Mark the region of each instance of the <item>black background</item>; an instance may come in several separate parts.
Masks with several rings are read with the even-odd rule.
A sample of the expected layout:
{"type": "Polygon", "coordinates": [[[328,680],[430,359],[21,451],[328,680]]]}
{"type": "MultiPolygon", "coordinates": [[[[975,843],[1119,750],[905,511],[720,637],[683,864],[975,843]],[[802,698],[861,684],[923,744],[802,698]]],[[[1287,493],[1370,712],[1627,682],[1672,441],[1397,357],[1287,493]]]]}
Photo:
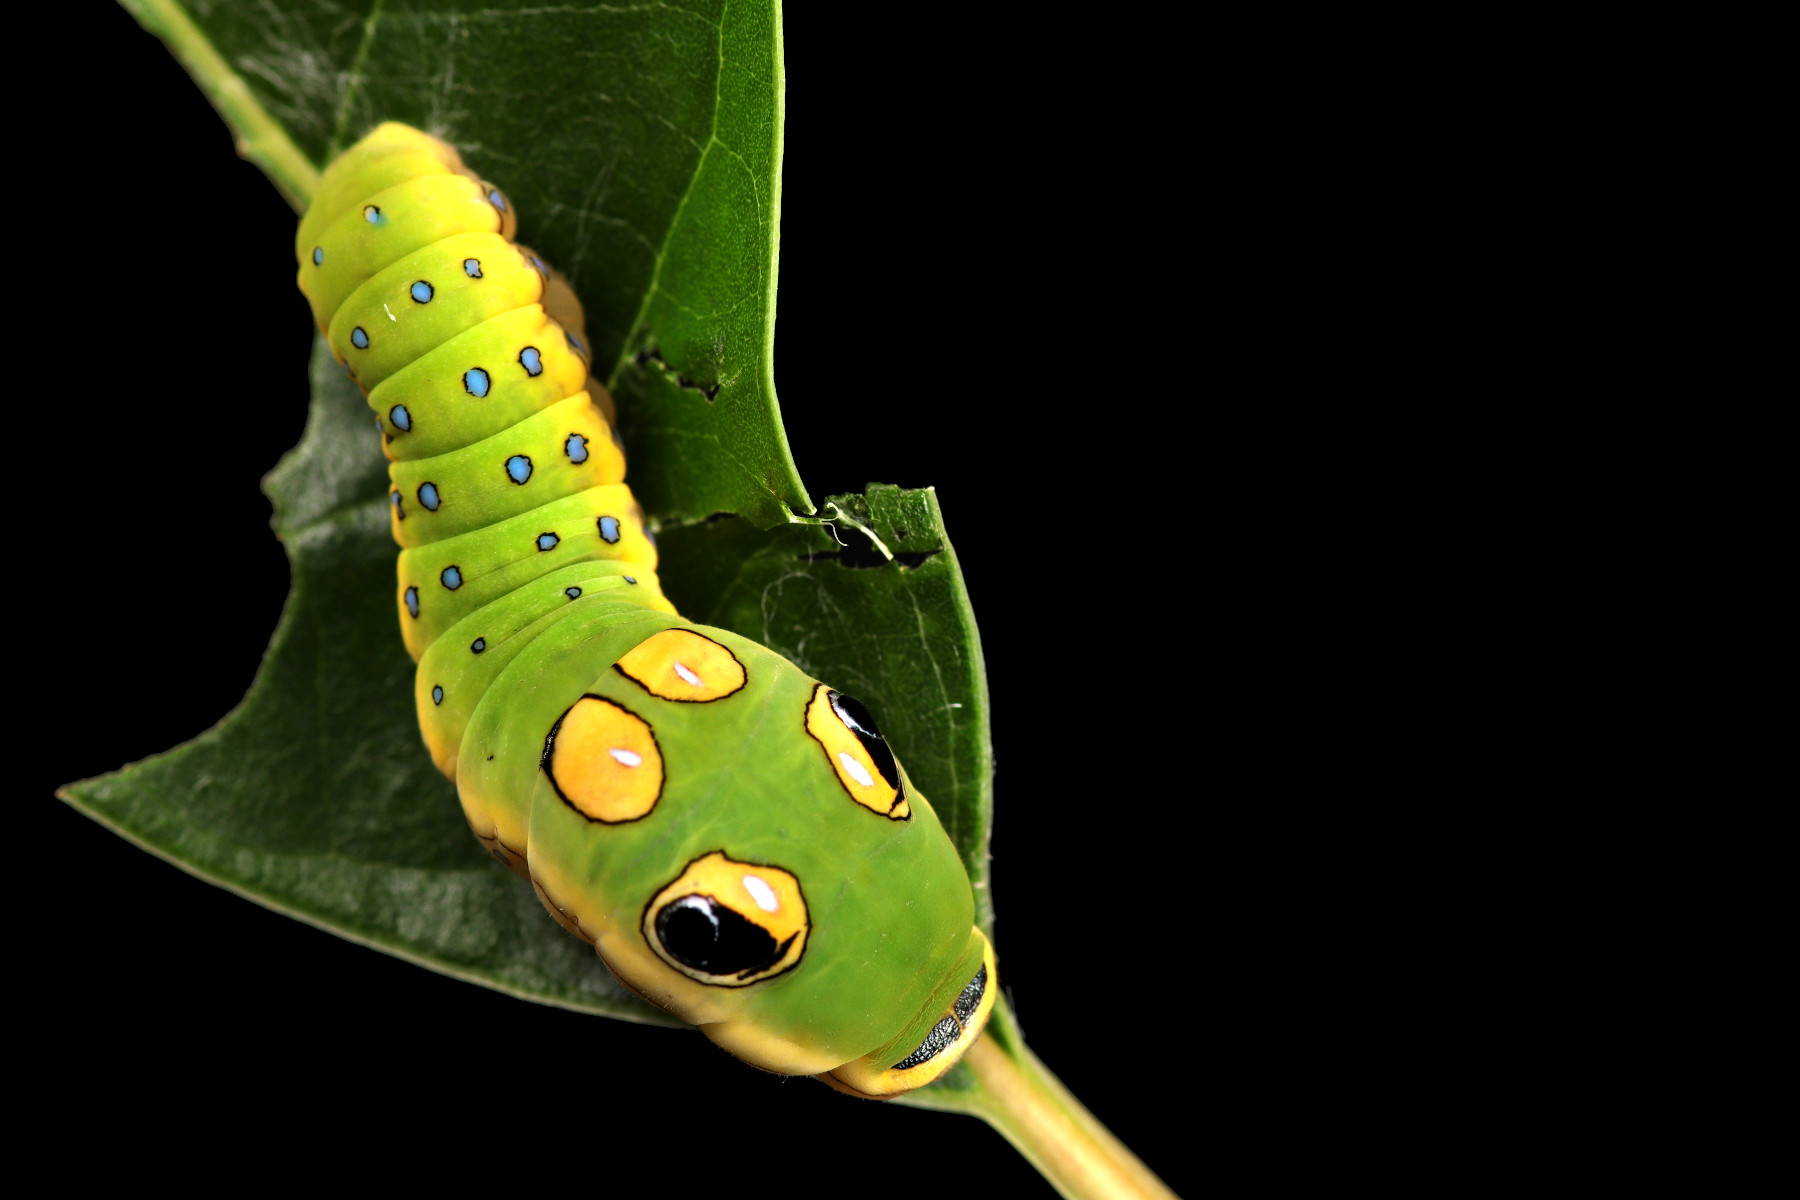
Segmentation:
{"type": "MultiPolygon", "coordinates": [[[[1236,1037],[1210,997],[1235,986],[1217,962],[1234,913],[1210,882],[1230,854],[1215,842],[1218,745],[1195,704],[1217,652],[1188,614],[1211,585],[1206,517],[1158,510],[1166,492],[1200,484],[1205,465],[1177,423],[1198,394],[1178,285],[1145,341],[1146,277],[1174,269],[1189,240],[1166,182],[1139,172],[1106,97],[1077,102],[1071,75],[1046,67],[1039,46],[995,46],[903,24],[855,34],[787,14],[788,98],[775,376],[796,460],[814,498],[877,481],[936,487],[984,635],[998,766],[994,874],[1001,975],[1032,1046],[1081,1099],[1180,1193],[1197,1194],[1202,1142],[1220,1136],[1221,1113],[1197,1099],[1236,1037]],[[1096,679],[1113,698],[1142,683],[1142,705],[1091,714],[1096,679]]],[[[1006,1196],[1050,1193],[999,1137],[971,1119],[847,1100],[808,1080],[777,1080],[736,1063],[697,1035],[594,1019],[517,1001],[352,945],[190,878],[48,798],[54,785],[104,772],[194,737],[235,706],[252,680],[287,591],[287,568],[257,482],[302,432],[312,323],[292,281],[292,214],[163,47],[110,6],[92,13],[88,63],[110,80],[104,152],[71,173],[58,306],[90,332],[66,345],[87,383],[57,400],[85,413],[79,448],[100,464],[56,511],[60,527],[107,549],[86,557],[61,544],[51,632],[58,664],[42,684],[48,745],[31,747],[38,925],[47,935],[30,975],[49,1003],[41,1028],[59,1046],[58,1098],[106,1096],[153,1137],[202,1130],[269,1140],[355,1129],[364,1141],[446,1138],[501,1166],[528,1165],[532,1146],[633,1153],[647,1168],[740,1180],[804,1176],[873,1197],[979,1184],[1006,1196]]],[[[1095,38],[1082,48],[1102,77],[1130,78],[1124,53],[1095,38]]]]}

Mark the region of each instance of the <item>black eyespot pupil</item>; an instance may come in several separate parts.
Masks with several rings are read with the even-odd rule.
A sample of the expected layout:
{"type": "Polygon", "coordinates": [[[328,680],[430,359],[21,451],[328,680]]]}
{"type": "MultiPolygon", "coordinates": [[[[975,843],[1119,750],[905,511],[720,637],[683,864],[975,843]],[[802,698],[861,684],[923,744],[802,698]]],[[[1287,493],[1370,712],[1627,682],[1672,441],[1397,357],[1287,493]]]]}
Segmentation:
{"type": "Polygon", "coordinates": [[[860,737],[883,740],[873,716],[862,702],[849,695],[830,690],[828,697],[832,708],[848,727],[860,737]]]}
{"type": "Polygon", "coordinates": [[[833,710],[857,738],[867,752],[885,781],[898,793],[904,794],[896,761],[878,728],[874,718],[865,705],[854,697],[834,691],[828,691],[828,700],[833,710]]]}
{"type": "Polygon", "coordinates": [[[654,924],[657,936],[670,956],[692,969],[711,975],[754,975],[776,964],[794,939],[778,946],[773,937],[765,930],[709,895],[691,894],[672,901],[657,914],[654,924]]]}

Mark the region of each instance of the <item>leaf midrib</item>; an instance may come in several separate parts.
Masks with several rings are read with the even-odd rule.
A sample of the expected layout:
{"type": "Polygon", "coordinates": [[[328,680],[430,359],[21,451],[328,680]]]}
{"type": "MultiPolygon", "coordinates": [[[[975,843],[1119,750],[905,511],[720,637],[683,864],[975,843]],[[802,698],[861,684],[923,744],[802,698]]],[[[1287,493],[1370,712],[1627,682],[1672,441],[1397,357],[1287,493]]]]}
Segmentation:
{"type": "Polygon", "coordinates": [[[364,77],[362,70],[368,56],[383,10],[384,0],[374,0],[365,21],[361,40],[347,75],[348,82],[333,125],[333,132],[328,147],[328,156],[333,159],[344,150],[344,138],[353,102],[361,89],[364,77]]]}
{"type": "Polygon", "coordinates": [[[720,95],[725,66],[724,35],[725,15],[730,9],[730,0],[721,4],[719,24],[714,27],[717,55],[712,102],[706,141],[654,254],[652,273],[638,310],[621,343],[619,355],[606,381],[608,390],[616,390],[625,365],[634,355],[633,345],[647,317],[651,303],[659,292],[661,274],[674,232],[679,225],[695,186],[714,147],[721,145],[717,136],[720,107],[720,95]]]}

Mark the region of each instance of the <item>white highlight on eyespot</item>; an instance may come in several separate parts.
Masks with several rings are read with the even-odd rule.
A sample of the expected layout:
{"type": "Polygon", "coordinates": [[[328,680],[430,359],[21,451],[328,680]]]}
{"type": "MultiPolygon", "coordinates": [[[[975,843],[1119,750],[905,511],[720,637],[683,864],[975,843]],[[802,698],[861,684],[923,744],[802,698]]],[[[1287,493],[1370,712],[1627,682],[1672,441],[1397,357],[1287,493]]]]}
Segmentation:
{"type": "Polygon", "coordinates": [[[635,768],[641,765],[643,761],[642,757],[638,754],[629,750],[617,748],[612,748],[608,751],[612,758],[623,766],[630,768],[635,768]]]}
{"type": "Polygon", "coordinates": [[[773,913],[779,909],[779,900],[771,887],[761,878],[751,875],[747,875],[742,878],[743,885],[761,909],[766,912],[773,913]]]}
{"type": "Polygon", "coordinates": [[[673,664],[674,671],[687,683],[691,686],[698,686],[702,683],[700,677],[694,672],[678,661],[673,664]]]}
{"type": "Polygon", "coordinates": [[[867,787],[872,786],[873,780],[864,767],[847,752],[839,751],[838,756],[846,771],[862,786],[867,787]]]}
{"type": "Polygon", "coordinates": [[[383,305],[384,311],[387,315],[390,321],[397,322],[397,318],[391,311],[385,303],[383,305]]]}

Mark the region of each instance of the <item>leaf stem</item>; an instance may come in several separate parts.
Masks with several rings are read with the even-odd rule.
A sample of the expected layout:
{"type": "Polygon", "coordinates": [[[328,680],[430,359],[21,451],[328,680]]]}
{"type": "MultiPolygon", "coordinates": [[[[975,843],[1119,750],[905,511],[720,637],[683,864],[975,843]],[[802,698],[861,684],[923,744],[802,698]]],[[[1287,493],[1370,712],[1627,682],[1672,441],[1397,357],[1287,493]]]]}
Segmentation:
{"type": "Polygon", "coordinates": [[[304,212],[318,186],[319,172],[257,98],[175,0],[118,0],[146,31],[159,38],[188,72],[233,133],[238,154],[262,170],[297,212],[304,212]]]}
{"type": "Polygon", "coordinates": [[[989,1031],[970,1047],[963,1060],[979,1084],[958,1107],[992,1124],[1067,1200],[1177,1200],[1174,1193],[1104,1126],[1073,1095],[1017,1037],[1008,1049],[989,1031]]]}

